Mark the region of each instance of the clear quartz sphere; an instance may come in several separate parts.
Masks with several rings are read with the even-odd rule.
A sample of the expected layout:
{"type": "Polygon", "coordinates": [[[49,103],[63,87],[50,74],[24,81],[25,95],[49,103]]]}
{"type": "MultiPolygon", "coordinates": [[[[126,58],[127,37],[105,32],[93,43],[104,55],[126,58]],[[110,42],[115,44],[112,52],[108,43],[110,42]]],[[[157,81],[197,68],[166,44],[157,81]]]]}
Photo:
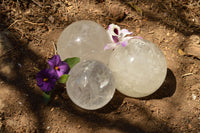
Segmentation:
{"type": "Polygon", "coordinates": [[[70,70],[69,74],[69,78],[67,82],[67,92],[70,98],[75,104],[84,109],[91,110],[99,109],[100,108],[107,104],[112,98],[114,94],[115,90],[114,78],[113,77],[111,72],[108,67],[107,67],[102,63],[98,61],[92,60],[87,60],[83,61],[82,61],[77,64],[70,70]]]}
{"type": "Polygon", "coordinates": [[[105,29],[100,25],[95,22],[87,20],[82,20],[73,23],[68,26],[61,34],[58,40],[57,47],[58,54],[60,55],[62,60],[63,60],[70,57],[80,57],[82,61],[83,60],[86,60],[91,59],[100,61],[106,64],[107,65],[109,61],[109,57],[111,53],[111,51],[107,50],[108,51],[104,51],[104,46],[111,41],[105,29]]]}
{"type": "Polygon", "coordinates": [[[128,45],[124,47],[120,46],[116,48],[110,56],[109,67],[112,72],[116,82],[116,89],[118,90],[125,95],[136,98],[148,96],[149,95],[156,91],[162,84],[165,79],[167,71],[167,67],[165,57],[161,50],[157,47],[152,42],[142,39],[132,39],[128,41],[128,45]]]}

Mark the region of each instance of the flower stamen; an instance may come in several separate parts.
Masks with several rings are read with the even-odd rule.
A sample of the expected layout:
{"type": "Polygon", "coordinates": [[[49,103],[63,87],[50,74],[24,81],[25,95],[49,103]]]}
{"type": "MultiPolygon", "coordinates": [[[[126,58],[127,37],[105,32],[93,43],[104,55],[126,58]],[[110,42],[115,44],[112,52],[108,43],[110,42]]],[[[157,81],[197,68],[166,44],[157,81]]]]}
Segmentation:
{"type": "Polygon", "coordinates": [[[44,82],[48,81],[48,78],[44,78],[43,80],[44,82]]]}
{"type": "Polygon", "coordinates": [[[59,67],[57,66],[56,65],[54,69],[59,71],[59,67]]]}

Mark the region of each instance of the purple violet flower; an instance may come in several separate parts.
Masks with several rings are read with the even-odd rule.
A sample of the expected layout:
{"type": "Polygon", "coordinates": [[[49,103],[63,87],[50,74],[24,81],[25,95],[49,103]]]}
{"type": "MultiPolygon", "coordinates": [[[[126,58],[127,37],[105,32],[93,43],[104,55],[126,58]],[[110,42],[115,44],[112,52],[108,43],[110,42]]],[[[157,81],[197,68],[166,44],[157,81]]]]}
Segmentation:
{"type": "Polygon", "coordinates": [[[138,36],[130,37],[126,37],[124,36],[131,35],[132,35],[132,32],[130,32],[126,29],[122,29],[121,31],[119,26],[114,24],[110,24],[108,27],[108,35],[109,35],[112,42],[113,43],[110,43],[106,45],[105,44],[104,50],[110,49],[114,49],[115,48],[120,44],[124,47],[128,44],[128,40],[135,38],[137,38],[141,39],[143,38],[138,36]]]}
{"type": "Polygon", "coordinates": [[[48,62],[48,63],[50,67],[50,69],[52,69],[56,71],[57,80],[59,78],[64,74],[68,74],[69,70],[69,65],[65,62],[61,61],[60,56],[58,55],[54,55],[48,62]]]}
{"type": "Polygon", "coordinates": [[[46,69],[44,69],[37,73],[36,80],[37,80],[37,84],[44,92],[48,92],[52,90],[55,86],[56,81],[55,72],[54,70],[46,69]]]}

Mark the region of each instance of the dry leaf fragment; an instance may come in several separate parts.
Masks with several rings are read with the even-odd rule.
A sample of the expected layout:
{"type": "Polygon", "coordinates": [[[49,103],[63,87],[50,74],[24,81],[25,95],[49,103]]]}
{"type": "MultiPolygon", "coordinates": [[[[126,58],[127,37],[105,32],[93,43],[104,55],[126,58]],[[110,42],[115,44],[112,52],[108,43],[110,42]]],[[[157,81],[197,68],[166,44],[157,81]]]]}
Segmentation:
{"type": "Polygon", "coordinates": [[[136,10],[136,12],[140,14],[142,17],[142,13],[143,13],[141,8],[133,3],[132,2],[128,2],[128,3],[132,8],[136,10]]]}
{"type": "Polygon", "coordinates": [[[178,51],[179,55],[183,56],[187,54],[182,50],[180,48],[178,51]]]}

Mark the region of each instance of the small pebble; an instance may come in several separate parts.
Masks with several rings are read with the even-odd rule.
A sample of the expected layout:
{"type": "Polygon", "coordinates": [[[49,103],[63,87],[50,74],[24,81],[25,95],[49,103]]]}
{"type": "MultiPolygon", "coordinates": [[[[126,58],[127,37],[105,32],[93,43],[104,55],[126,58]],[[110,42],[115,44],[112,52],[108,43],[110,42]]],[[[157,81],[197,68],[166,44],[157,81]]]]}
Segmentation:
{"type": "Polygon", "coordinates": [[[196,96],[197,95],[193,94],[192,95],[193,100],[196,100],[196,96]]]}
{"type": "Polygon", "coordinates": [[[54,111],[54,108],[51,108],[50,112],[51,110],[51,112],[54,111]]]}
{"type": "Polygon", "coordinates": [[[53,16],[49,16],[48,18],[51,23],[54,23],[55,20],[53,16]]]}
{"type": "Polygon", "coordinates": [[[23,66],[19,63],[16,64],[21,68],[23,66]]]}
{"type": "Polygon", "coordinates": [[[20,105],[23,103],[19,102],[20,105]]]}
{"type": "Polygon", "coordinates": [[[50,126],[49,126],[45,129],[49,130],[50,128],[50,126]]]}
{"type": "Polygon", "coordinates": [[[168,36],[171,34],[168,32],[167,35],[168,36]]]}
{"type": "Polygon", "coordinates": [[[191,129],[192,128],[191,124],[188,124],[188,128],[191,129]]]}
{"type": "Polygon", "coordinates": [[[55,100],[57,100],[59,97],[56,95],[54,99],[55,100]]]}

